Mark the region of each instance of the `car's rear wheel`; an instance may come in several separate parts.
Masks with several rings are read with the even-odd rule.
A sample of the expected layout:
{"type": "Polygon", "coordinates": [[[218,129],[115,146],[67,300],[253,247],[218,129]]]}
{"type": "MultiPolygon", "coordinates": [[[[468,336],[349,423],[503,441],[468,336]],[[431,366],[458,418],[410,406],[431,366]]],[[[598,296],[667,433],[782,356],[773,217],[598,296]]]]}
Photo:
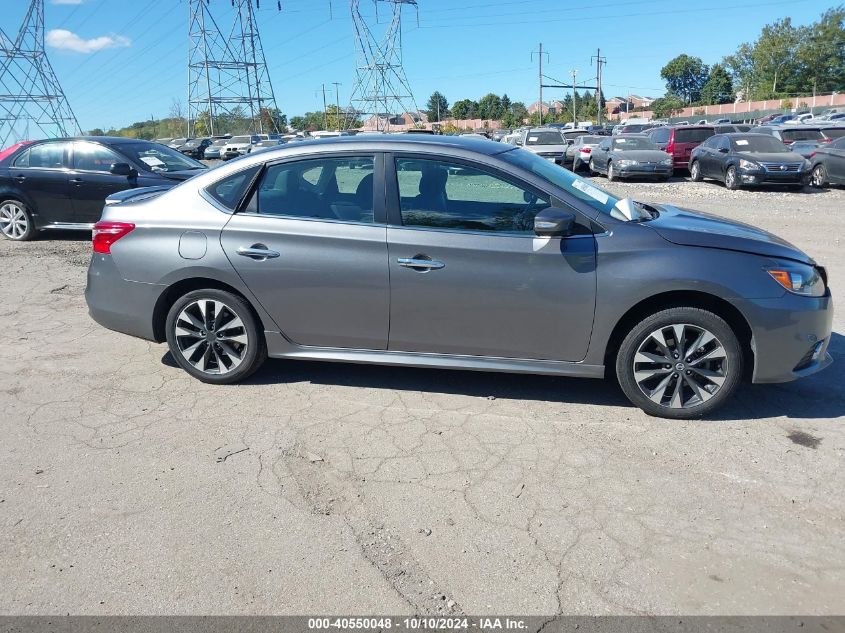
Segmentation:
{"type": "Polygon", "coordinates": [[[823,188],[827,186],[828,182],[828,176],[826,168],[821,162],[814,167],[811,173],[810,184],[816,188],[823,188]]]}
{"type": "Polygon", "coordinates": [[[230,384],[245,379],[260,367],[267,355],[266,346],[263,335],[258,326],[258,322],[248,304],[240,297],[228,292],[216,289],[203,289],[190,292],[178,299],[169,310],[166,320],[166,335],[171,354],[180,367],[201,381],[216,384],[230,384]]]}
{"type": "Polygon", "coordinates": [[[735,166],[729,166],[725,173],[725,185],[728,190],[735,190],[739,189],[739,179],[737,171],[735,166]]]}
{"type": "Polygon", "coordinates": [[[581,165],[579,160],[576,156],[576,158],[573,158],[573,162],[572,169],[573,172],[577,172],[580,169],[581,165]]]}
{"type": "Polygon", "coordinates": [[[26,241],[31,239],[35,236],[36,231],[32,217],[26,205],[18,200],[11,199],[0,202],[0,233],[4,238],[15,241],[26,241]]]}
{"type": "Polygon", "coordinates": [[[607,165],[607,179],[610,181],[614,181],[616,180],[616,176],[613,165],[612,161],[609,161],[607,165]]]}
{"type": "Polygon", "coordinates": [[[690,166],[690,177],[691,181],[696,182],[701,182],[703,179],[701,172],[700,165],[696,159],[690,166]]]}
{"type": "Polygon", "coordinates": [[[633,328],[621,344],[616,361],[616,372],[621,387],[630,401],[650,415],[676,419],[689,419],[706,415],[723,405],[735,391],[741,380],[743,369],[743,354],[737,335],[723,319],[710,311],[689,307],[678,307],[661,311],[645,319],[633,328]]]}

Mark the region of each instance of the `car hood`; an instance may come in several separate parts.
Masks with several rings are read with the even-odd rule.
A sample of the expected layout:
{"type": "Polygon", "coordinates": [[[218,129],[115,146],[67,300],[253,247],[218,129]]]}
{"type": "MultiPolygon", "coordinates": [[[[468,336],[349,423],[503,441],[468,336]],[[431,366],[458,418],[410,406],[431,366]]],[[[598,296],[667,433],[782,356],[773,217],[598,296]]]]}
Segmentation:
{"type": "Polygon", "coordinates": [[[610,154],[615,158],[623,160],[651,161],[653,162],[667,160],[671,158],[669,154],[660,150],[626,150],[624,151],[614,151],[610,154]]]}
{"type": "Polygon", "coordinates": [[[765,256],[790,259],[814,265],[815,261],[802,251],[788,242],[777,236],[750,225],[725,219],[714,215],[679,208],[667,205],[660,205],[660,217],[645,223],[664,239],[677,245],[704,247],[746,252],[765,256]]]}
{"type": "Polygon", "coordinates": [[[737,156],[744,159],[755,162],[791,163],[803,163],[804,157],[796,152],[752,153],[738,152],[737,156]]]}

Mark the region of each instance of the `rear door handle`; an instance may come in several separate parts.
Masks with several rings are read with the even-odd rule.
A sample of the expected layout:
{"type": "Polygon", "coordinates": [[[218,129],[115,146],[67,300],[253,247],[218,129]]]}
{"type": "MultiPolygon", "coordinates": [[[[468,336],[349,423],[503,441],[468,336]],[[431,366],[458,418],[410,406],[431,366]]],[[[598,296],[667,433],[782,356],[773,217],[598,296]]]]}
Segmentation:
{"type": "Polygon", "coordinates": [[[26,180],[26,176],[20,175],[16,176],[14,178],[18,183],[22,183],[26,180]]]}
{"type": "Polygon", "coordinates": [[[398,258],[397,261],[400,266],[420,270],[420,271],[437,270],[441,269],[445,267],[445,263],[441,261],[428,259],[414,258],[398,258]]]}
{"type": "Polygon", "coordinates": [[[281,254],[276,251],[270,250],[265,246],[260,244],[256,244],[250,247],[240,247],[236,250],[239,255],[262,261],[267,259],[278,258],[281,254]]]}

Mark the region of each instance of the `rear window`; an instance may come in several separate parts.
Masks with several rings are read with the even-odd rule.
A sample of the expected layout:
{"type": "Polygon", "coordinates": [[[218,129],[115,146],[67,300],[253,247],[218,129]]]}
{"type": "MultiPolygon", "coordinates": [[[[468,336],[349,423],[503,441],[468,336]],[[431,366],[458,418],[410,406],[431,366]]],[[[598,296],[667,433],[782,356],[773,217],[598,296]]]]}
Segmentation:
{"type": "Polygon", "coordinates": [[[712,128],[678,128],[675,132],[675,143],[701,143],[715,134],[715,130],[712,128]]]}
{"type": "Polygon", "coordinates": [[[804,140],[819,140],[824,138],[824,136],[820,130],[811,130],[798,129],[794,130],[781,130],[781,136],[783,140],[793,141],[804,140]]]}
{"type": "Polygon", "coordinates": [[[830,129],[825,129],[823,133],[827,138],[831,138],[835,139],[842,138],[845,134],[845,128],[832,128],[830,129]]]}
{"type": "Polygon", "coordinates": [[[226,208],[234,211],[242,200],[252,182],[255,175],[261,166],[254,166],[250,168],[236,173],[226,177],[207,187],[205,190],[209,195],[226,208]]]}

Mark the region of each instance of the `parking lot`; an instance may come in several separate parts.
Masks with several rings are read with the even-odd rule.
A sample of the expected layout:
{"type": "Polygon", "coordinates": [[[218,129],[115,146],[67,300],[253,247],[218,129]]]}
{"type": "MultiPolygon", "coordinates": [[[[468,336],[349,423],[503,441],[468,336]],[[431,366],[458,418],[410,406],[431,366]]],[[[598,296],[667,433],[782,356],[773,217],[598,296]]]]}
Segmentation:
{"type": "MultiPolygon", "coordinates": [[[[321,612],[330,604],[334,613],[699,614],[841,614],[845,569],[845,428],[845,317],[837,313],[830,351],[836,362],[823,373],[792,384],[748,386],[713,420],[681,422],[649,417],[631,405],[611,382],[531,376],[272,361],[243,385],[214,387],[193,380],[171,360],[165,347],[104,330],[89,319],[83,295],[90,245],[84,233],[58,233],[27,244],[0,241],[1,391],[0,514],[3,568],[0,607],[7,614],[296,614],[321,612]]],[[[668,202],[755,224],[790,240],[827,266],[834,295],[845,277],[845,188],[730,192],[713,183],[609,183],[597,177],[599,185],[649,201],[668,202]]]]}

